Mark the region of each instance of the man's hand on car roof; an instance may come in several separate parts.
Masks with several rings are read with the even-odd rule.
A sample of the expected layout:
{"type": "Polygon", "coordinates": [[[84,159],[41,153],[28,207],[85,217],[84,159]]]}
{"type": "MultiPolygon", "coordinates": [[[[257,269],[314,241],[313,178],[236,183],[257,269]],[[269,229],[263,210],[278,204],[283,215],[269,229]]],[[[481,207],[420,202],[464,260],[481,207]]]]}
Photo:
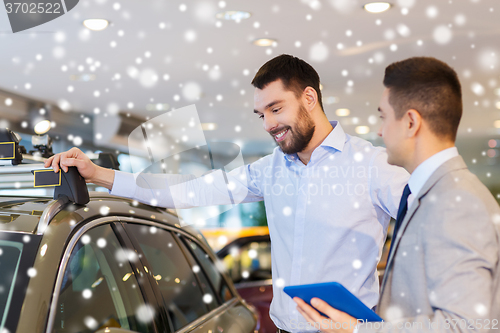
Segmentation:
{"type": "Polygon", "coordinates": [[[83,153],[80,149],[74,147],[65,152],[57,154],[47,159],[43,165],[47,168],[51,166],[57,173],[61,168],[64,172],[68,172],[68,167],[73,166],[77,167],[79,174],[85,179],[87,183],[92,183],[111,189],[114,181],[114,172],[113,170],[100,167],[93,163],[87,155],[83,153]]]}

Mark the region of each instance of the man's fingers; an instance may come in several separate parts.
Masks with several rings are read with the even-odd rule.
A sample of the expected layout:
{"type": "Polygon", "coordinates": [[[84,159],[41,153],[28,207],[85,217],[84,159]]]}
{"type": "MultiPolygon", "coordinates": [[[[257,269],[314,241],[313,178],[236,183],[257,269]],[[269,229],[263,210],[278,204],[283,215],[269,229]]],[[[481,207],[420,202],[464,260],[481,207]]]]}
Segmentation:
{"type": "Polygon", "coordinates": [[[69,150],[65,152],[54,155],[49,158],[44,162],[44,166],[47,168],[51,166],[54,170],[54,172],[58,173],[59,169],[63,169],[64,173],[68,171],[68,166],[84,166],[83,160],[80,160],[79,157],[82,157],[83,153],[81,150],[76,147],[74,147],[69,150]],[[75,160],[80,161],[80,162],[73,161],[75,160]]]}
{"type": "Polygon", "coordinates": [[[309,315],[305,312],[298,306],[297,307],[298,312],[307,320],[305,321],[307,321],[311,323],[315,322],[314,321],[313,319],[309,317],[309,315]]]}
{"type": "Polygon", "coordinates": [[[83,155],[85,154],[79,149],[80,148],[74,147],[72,148],[66,152],[66,157],[76,158],[77,159],[83,155]]]}
{"type": "Polygon", "coordinates": [[[293,300],[298,304],[298,308],[301,310],[301,314],[306,315],[308,316],[307,320],[315,322],[319,321],[324,318],[312,307],[301,299],[297,297],[294,297],[293,300]]]}
{"type": "Polygon", "coordinates": [[[80,159],[72,158],[65,158],[63,159],[62,159],[60,164],[64,171],[66,172],[68,171],[68,167],[73,166],[78,167],[76,168],[80,169],[85,167],[85,161],[80,159]]]}
{"type": "Polygon", "coordinates": [[[52,161],[54,157],[55,156],[52,156],[48,158],[44,163],[44,167],[46,168],[50,166],[52,161]]]}
{"type": "Polygon", "coordinates": [[[65,152],[57,154],[51,157],[48,161],[51,159],[51,164],[55,172],[59,172],[58,171],[61,165],[62,170],[63,169],[66,173],[68,169],[62,165],[62,162],[67,158],[72,158],[78,156],[79,149],[75,148],[73,148],[65,152]]]}
{"type": "Polygon", "coordinates": [[[56,173],[58,172],[59,168],[59,164],[60,154],[58,154],[54,156],[52,160],[52,167],[56,173]]]}
{"type": "Polygon", "coordinates": [[[327,315],[331,318],[339,322],[342,312],[330,306],[329,304],[322,300],[318,298],[315,298],[311,299],[311,305],[318,310],[327,315]]]}

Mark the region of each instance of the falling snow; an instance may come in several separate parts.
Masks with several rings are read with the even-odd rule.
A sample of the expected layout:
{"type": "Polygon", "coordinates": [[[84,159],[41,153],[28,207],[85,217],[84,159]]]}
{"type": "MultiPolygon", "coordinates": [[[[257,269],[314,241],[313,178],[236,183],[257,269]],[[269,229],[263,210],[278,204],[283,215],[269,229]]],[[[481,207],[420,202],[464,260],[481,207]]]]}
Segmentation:
{"type": "Polygon", "coordinates": [[[288,206],[287,206],[283,208],[283,215],[286,216],[290,216],[292,213],[292,208],[288,206]]]}
{"type": "Polygon", "coordinates": [[[316,62],[321,62],[325,61],[328,57],[329,53],[328,47],[322,42],[318,42],[318,43],[312,45],[309,52],[309,57],[311,61],[316,62]]]}
{"type": "Polygon", "coordinates": [[[155,311],[153,306],[145,304],[143,304],[136,309],[135,315],[138,320],[143,323],[149,323],[153,321],[155,316],[155,311]]]}

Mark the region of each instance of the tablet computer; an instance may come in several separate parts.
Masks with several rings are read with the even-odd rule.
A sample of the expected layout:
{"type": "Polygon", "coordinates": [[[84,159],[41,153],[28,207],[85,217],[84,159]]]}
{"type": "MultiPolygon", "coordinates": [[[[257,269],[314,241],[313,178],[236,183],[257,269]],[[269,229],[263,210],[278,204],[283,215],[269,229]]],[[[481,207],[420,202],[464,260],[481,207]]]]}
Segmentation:
{"type": "Polygon", "coordinates": [[[291,297],[298,297],[310,304],[311,299],[315,297],[323,300],[334,308],[344,312],[357,319],[367,321],[384,321],[376,313],[369,308],[343,286],[337,282],[329,282],[327,283],[322,283],[305,285],[289,286],[285,287],[283,291],[291,297]]]}

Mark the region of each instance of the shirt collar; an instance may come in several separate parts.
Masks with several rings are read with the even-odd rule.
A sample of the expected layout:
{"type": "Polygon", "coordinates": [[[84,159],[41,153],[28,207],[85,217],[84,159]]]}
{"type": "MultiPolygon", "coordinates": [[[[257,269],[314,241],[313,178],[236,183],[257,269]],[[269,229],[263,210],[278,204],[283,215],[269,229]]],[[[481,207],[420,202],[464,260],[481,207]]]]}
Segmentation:
{"type": "Polygon", "coordinates": [[[333,129],[325,139],[320,145],[321,146],[325,146],[333,148],[339,151],[342,151],[344,147],[346,139],[346,135],[343,129],[338,121],[331,121],[330,124],[332,125],[333,129]]]}
{"type": "Polygon", "coordinates": [[[436,170],[443,164],[450,159],[459,155],[456,147],[451,147],[435,154],[420,164],[414,171],[411,175],[408,183],[411,193],[416,197],[418,193],[422,188],[425,183],[436,170]]]}
{"type": "MultiPolygon", "coordinates": [[[[333,129],[319,146],[329,147],[333,148],[339,151],[342,151],[344,147],[346,139],[346,135],[339,122],[337,121],[330,121],[331,126],[332,124],[333,129]]],[[[297,154],[284,154],[285,159],[289,161],[293,161],[297,158],[297,154]]],[[[281,147],[280,150],[281,152],[281,147]]]]}

